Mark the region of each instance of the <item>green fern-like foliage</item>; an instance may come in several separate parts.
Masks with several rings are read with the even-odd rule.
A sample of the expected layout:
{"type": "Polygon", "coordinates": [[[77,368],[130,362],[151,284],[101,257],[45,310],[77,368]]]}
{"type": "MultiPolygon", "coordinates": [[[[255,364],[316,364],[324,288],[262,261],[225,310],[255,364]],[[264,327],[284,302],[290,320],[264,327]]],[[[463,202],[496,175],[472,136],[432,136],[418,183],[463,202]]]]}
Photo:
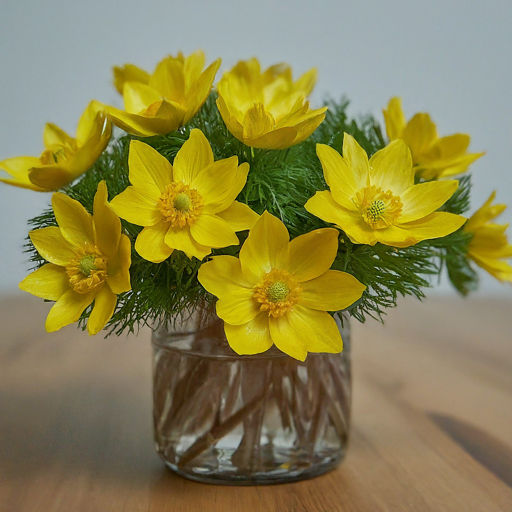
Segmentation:
{"type": "MultiPolygon", "coordinates": [[[[184,128],[166,135],[139,139],[153,147],[172,162],[193,128],[199,128],[209,140],[216,160],[236,155],[240,161],[251,164],[247,182],[238,199],[260,214],[267,210],[285,223],[292,238],[329,225],[304,210],[304,204],[318,191],[327,189],[320,163],[316,155],[316,143],[328,144],[341,152],[344,132],[351,134],[370,156],[386,145],[380,127],[373,117],[349,119],[346,112],[348,104],[346,100],[326,102],[329,109],[325,120],[309,139],[286,150],[265,150],[249,148],[232,136],[222,120],[215,104],[216,96],[213,92],[198,114],[184,128]]],[[[398,297],[411,295],[421,299],[432,278],[446,265],[450,277],[461,293],[467,293],[474,285],[477,278],[466,263],[468,236],[461,232],[433,241],[422,242],[411,247],[399,249],[378,244],[373,247],[353,244],[344,233],[340,232],[339,253],[332,268],[350,273],[368,287],[363,297],[350,308],[350,313],[363,323],[368,316],[381,320],[386,309],[396,305],[398,297]]],[[[133,332],[143,325],[152,326],[214,300],[198,282],[197,275],[201,262],[176,250],[165,262],[157,264],[143,260],[132,247],[141,228],[122,221],[123,228],[132,241],[131,291],[120,295],[115,313],[107,326],[109,333],[133,332]]],[[[123,135],[114,140],[90,170],[75,184],[64,189],[64,193],[77,200],[91,213],[98,182],[106,180],[110,200],[128,187],[128,154],[130,141],[136,137],[123,135]]],[[[444,207],[445,211],[460,214],[468,209],[470,179],[463,179],[458,191],[444,207]]],[[[51,208],[31,221],[32,230],[56,224],[53,213],[51,208]]],[[[28,240],[27,249],[35,268],[45,263],[28,240]]],[[[212,254],[238,254],[239,246],[213,250],[212,254]]],[[[91,310],[90,306],[82,315],[80,325],[84,327],[91,310]]],[[[238,235],[241,245],[248,234],[243,232],[238,235]]]]}

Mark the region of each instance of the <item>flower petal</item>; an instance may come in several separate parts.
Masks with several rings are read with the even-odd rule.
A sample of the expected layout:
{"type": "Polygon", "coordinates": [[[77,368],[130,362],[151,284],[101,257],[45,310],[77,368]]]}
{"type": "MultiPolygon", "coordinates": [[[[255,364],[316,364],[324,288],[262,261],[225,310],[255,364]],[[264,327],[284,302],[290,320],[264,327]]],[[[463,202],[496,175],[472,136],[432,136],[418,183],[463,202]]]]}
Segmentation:
{"type": "Polygon", "coordinates": [[[392,225],[384,229],[379,229],[374,232],[376,240],[382,244],[394,247],[408,247],[418,242],[412,234],[401,226],[392,225]]]}
{"type": "Polygon", "coordinates": [[[305,209],[312,214],[327,222],[335,224],[345,231],[354,243],[371,245],[375,245],[376,241],[373,230],[365,223],[360,213],[347,210],[336,202],[329,191],[318,192],[310,199],[306,202],[305,209]]]}
{"type": "Polygon", "coordinates": [[[96,290],[85,294],[81,294],[71,289],[67,289],[69,290],[60,297],[51,309],[46,320],[45,327],[47,332],[54,332],[65,326],[78,321],[85,308],[91,304],[95,297],[96,290]]]}
{"type": "Polygon", "coordinates": [[[167,220],[163,220],[152,226],[145,227],[138,235],[135,244],[135,249],[142,258],[155,263],[160,263],[169,257],[173,253],[173,248],[169,247],[165,242],[166,235],[169,229],[170,224],[167,220]]]}
{"type": "Polygon", "coordinates": [[[293,145],[297,135],[297,129],[294,127],[282,127],[269,132],[257,138],[252,139],[244,137],[240,140],[250,147],[266,149],[273,149],[278,150],[287,148],[293,145]]]}
{"type": "Polygon", "coordinates": [[[69,168],[56,164],[52,164],[48,165],[40,166],[30,169],[29,174],[29,180],[36,186],[46,190],[58,190],[73,181],[74,177],[69,168]]]}
{"type": "Polygon", "coordinates": [[[418,113],[409,121],[403,131],[402,136],[404,141],[410,149],[412,156],[413,162],[416,163],[420,161],[422,156],[431,146],[437,138],[437,133],[435,124],[432,121],[429,115],[425,113],[418,113]]]}
{"type": "Polygon", "coordinates": [[[343,347],[341,336],[335,321],[327,312],[317,311],[296,305],[293,310],[281,317],[269,319],[271,337],[273,341],[280,350],[299,360],[304,361],[308,352],[315,352],[338,353],[342,351],[343,347]]]}
{"type": "Polygon", "coordinates": [[[149,85],[153,90],[157,91],[160,96],[179,103],[184,103],[185,89],[185,79],[184,75],[183,62],[171,56],[168,56],[158,63],[154,72],[149,81],[149,85]]]}
{"type": "Polygon", "coordinates": [[[448,200],[458,188],[458,181],[452,180],[448,181],[436,181],[414,185],[405,191],[400,195],[400,199],[403,205],[403,210],[399,220],[401,224],[417,220],[423,218],[436,210],[448,200]]]}
{"type": "Polygon", "coordinates": [[[419,220],[403,224],[397,226],[407,231],[415,238],[416,242],[424,240],[443,237],[454,232],[458,229],[465,223],[467,219],[461,216],[449,213],[441,212],[435,212],[419,220]]]}
{"type": "Polygon", "coordinates": [[[302,291],[300,295],[299,304],[308,308],[323,311],[339,311],[345,309],[360,299],[366,287],[353,276],[347,273],[339,271],[329,270],[317,278],[302,283],[302,291]]]}
{"type": "Polygon", "coordinates": [[[81,247],[95,244],[94,233],[92,217],[79,202],[71,198],[64,194],[58,192],[53,194],[52,199],[53,208],[57,222],[63,236],[68,242],[77,247],[81,247]]]}
{"type": "Polygon", "coordinates": [[[139,82],[125,82],[123,90],[123,98],[126,112],[132,114],[139,114],[155,103],[161,101],[163,95],[153,88],[146,84],[139,82]]]}
{"type": "Polygon", "coordinates": [[[266,351],[274,344],[270,336],[268,316],[265,312],[261,312],[253,320],[243,325],[233,325],[225,324],[225,329],[226,337],[231,348],[239,355],[249,355],[261,353],[266,351]]]}
{"type": "Polygon", "coordinates": [[[201,265],[198,272],[198,279],[202,286],[210,293],[219,298],[222,298],[238,291],[242,288],[252,290],[253,286],[243,275],[239,259],[235,257],[226,255],[214,256],[212,260],[201,265]]]}
{"type": "Polygon", "coordinates": [[[225,247],[233,245],[239,245],[239,240],[235,232],[224,220],[217,216],[204,213],[202,213],[190,227],[190,232],[195,241],[201,245],[208,247],[217,248],[225,247]]]}
{"type": "Polygon", "coordinates": [[[38,186],[32,183],[29,178],[29,171],[34,167],[41,166],[41,162],[39,158],[33,157],[15,157],[0,162],[0,170],[2,170],[9,174],[14,179],[6,178],[1,178],[0,181],[10,185],[40,192],[48,192],[49,190],[38,186]]]}
{"type": "Polygon", "coordinates": [[[183,145],[176,155],[174,162],[174,180],[183,182],[189,185],[193,182],[194,178],[206,167],[210,165],[214,162],[213,152],[208,141],[200,129],[193,129],[190,134],[189,138],[183,145]]]}
{"type": "Polygon", "coordinates": [[[404,129],[406,125],[406,120],[401,104],[401,98],[395,97],[389,101],[387,110],[383,109],[383,113],[386,126],[386,131],[390,141],[401,138],[404,129]]]}
{"type": "Polygon", "coordinates": [[[66,146],[73,147],[75,140],[64,131],[57,126],[51,123],[47,123],[44,130],[43,135],[43,139],[45,147],[48,148],[55,145],[62,146],[66,146]]]}
{"type": "Polygon", "coordinates": [[[216,161],[202,170],[196,175],[191,184],[191,188],[195,189],[200,193],[203,198],[205,205],[212,205],[223,204],[230,195],[238,170],[238,156],[233,156],[229,158],[216,161]]]}
{"type": "Polygon", "coordinates": [[[120,217],[135,225],[144,226],[152,226],[162,220],[162,215],[154,199],[150,199],[145,195],[140,192],[134,186],[129,186],[123,192],[112,199],[110,206],[115,213],[120,217]]]}
{"type": "Polygon", "coordinates": [[[167,159],[152,147],[142,142],[133,140],[130,144],[129,159],[129,178],[131,183],[141,193],[152,199],[158,199],[165,189],[173,180],[173,168],[167,159]]]}
{"type": "Polygon", "coordinates": [[[331,266],[336,256],[338,248],[338,238],[339,234],[338,230],[331,228],[319,229],[297,237],[290,242],[288,246],[288,262],[285,269],[296,277],[299,282],[306,281],[316,278],[327,271],[331,266]]]}
{"type": "Polygon", "coordinates": [[[73,250],[73,246],[63,237],[60,229],[54,226],[31,231],[29,234],[31,240],[39,254],[46,260],[59,266],[64,267],[76,258],[76,254],[73,250]]]}
{"type": "Polygon", "coordinates": [[[385,192],[390,190],[393,194],[399,196],[406,190],[414,185],[414,170],[413,170],[410,150],[402,140],[399,139],[391,142],[388,146],[374,154],[369,163],[370,167],[370,184],[381,188],[385,192]]]}
{"type": "Polygon", "coordinates": [[[369,166],[368,157],[365,151],[351,135],[345,133],[343,141],[343,158],[353,174],[357,191],[368,185],[368,178],[370,171],[369,166]]]}
{"type": "Polygon", "coordinates": [[[280,268],[283,262],[283,253],[286,248],[289,241],[289,234],[284,224],[278,219],[269,213],[265,211],[250,231],[247,239],[240,250],[240,260],[243,273],[251,282],[258,281],[262,276],[273,268],[280,268]]]}
{"type": "Polygon", "coordinates": [[[244,230],[251,229],[258,220],[260,216],[250,208],[247,204],[234,201],[228,208],[215,214],[222,219],[236,232],[244,230]]]}
{"type": "Polygon", "coordinates": [[[165,237],[165,243],[174,249],[183,251],[189,258],[195,257],[200,260],[201,260],[209,254],[211,253],[211,247],[204,246],[195,241],[191,234],[189,226],[182,228],[174,228],[170,227],[165,237]]]}
{"type": "Polygon", "coordinates": [[[70,289],[69,279],[64,268],[51,263],[44,265],[24,278],[19,285],[20,289],[38,297],[48,300],[52,300],[56,301],[70,289]]]}
{"type": "Polygon", "coordinates": [[[127,235],[122,234],[119,243],[118,251],[115,257],[109,260],[107,283],[111,290],[116,294],[118,294],[129,291],[131,289],[130,276],[129,270],[131,265],[131,245],[130,240],[127,235]]]}
{"type": "Polygon", "coordinates": [[[87,329],[90,335],[95,335],[103,329],[114,313],[117,302],[117,295],[111,291],[111,290],[108,286],[104,286],[95,297],[94,305],[87,324],[87,329]]]}
{"type": "Polygon", "coordinates": [[[193,84],[187,96],[188,107],[184,115],[183,124],[189,121],[197,112],[205,102],[209,95],[217,72],[221,63],[221,59],[217,59],[201,74],[193,84]]]}
{"type": "Polygon", "coordinates": [[[108,192],[105,180],[102,180],[98,185],[97,191],[94,198],[94,212],[93,216],[96,238],[96,243],[101,252],[110,258],[116,255],[118,248],[121,235],[121,223],[119,218],[108,205],[108,192]]]}
{"type": "Polygon", "coordinates": [[[325,179],[336,202],[348,209],[356,209],[352,199],[361,187],[357,187],[354,174],[351,168],[349,168],[345,160],[335,149],[323,144],[316,144],[316,152],[321,162],[325,179]]]}
{"type": "Polygon", "coordinates": [[[122,94],[125,82],[139,82],[147,84],[149,81],[150,74],[138,67],[132,64],[126,64],[123,66],[113,66],[114,81],[114,85],[119,93],[122,94]]]}
{"type": "Polygon", "coordinates": [[[227,323],[231,325],[243,325],[254,319],[256,315],[260,312],[260,305],[253,297],[253,289],[239,287],[237,290],[234,290],[229,294],[224,295],[217,303],[216,307],[217,315],[227,323]]]}

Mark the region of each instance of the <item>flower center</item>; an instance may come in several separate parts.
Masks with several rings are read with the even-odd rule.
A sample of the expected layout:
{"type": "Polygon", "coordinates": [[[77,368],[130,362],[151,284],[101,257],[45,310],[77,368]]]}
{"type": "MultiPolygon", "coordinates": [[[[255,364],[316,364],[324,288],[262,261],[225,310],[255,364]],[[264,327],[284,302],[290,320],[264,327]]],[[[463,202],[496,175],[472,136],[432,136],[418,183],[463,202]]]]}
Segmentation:
{"type": "Polygon", "coordinates": [[[300,293],[302,290],[298,282],[292,275],[287,272],[273,268],[270,272],[266,273],[254,289],[253,297],[261,304],[260,311],[267,311],[269,316],[277,317],[282,316],[294,306],[298,301],[300,293]]]}
{"type": "Polygon", "coordinates": [[[203,201],[201,196],[198,192],[182,182],[176,182],[167,185],[165,190],[160,197],[158,201],[158,206],[162,215],[166,220],[171,222],[171,226],[182,228],[193,223],[199,215],[203,205],[203,201]]]}
{"type": "Polygon", "coordinates": [[[63,163],[67,161],[72,157],[74,152],[76,152],[76,148],[72,147],[55,144],[50,147],[43,152],[40,157],[41,163],[44,165],[49,165],[59,163],[63,163]]]}
{"type": "Polygon", "coordinates": [[[394,224],[399,218],[402,212],[402,204],[399,197],[393,195],[391,191],[384,192],[381,188],[374,185],[371,185],[359,191],[353,199],[354,203],[361,213],[366,223],[373,229],[383,229],[394,224]]]}
{"type": "Polygon", "coordinates": [[[68,276],[70,285],[74,291],[83,294],[87,293],[103,285],[107,277],[107,258],[102,255],[96,248],[87,248],[87,250],[77,250],[76,259],[71,262],[66,268],[66,273],[68,276]]]}

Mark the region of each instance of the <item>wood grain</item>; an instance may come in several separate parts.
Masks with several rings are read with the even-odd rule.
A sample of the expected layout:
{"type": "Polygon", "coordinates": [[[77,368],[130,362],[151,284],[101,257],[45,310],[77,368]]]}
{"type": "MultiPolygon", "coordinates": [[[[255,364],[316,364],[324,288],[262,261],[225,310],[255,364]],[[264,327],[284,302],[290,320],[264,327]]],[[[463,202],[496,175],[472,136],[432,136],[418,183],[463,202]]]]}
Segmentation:
{"type": "Polygon", "coordinates": [[[0,300],[0,512],[151,512],[184,511],[372,512],[431,511],[435,512],[512,511],[512,302],[508,300],[488,300],[430,299],[423,303],[404,301],[397,310],[391,311],[385,328],[374,322],[354,326],[353,339],[354,382],[354,412],[351,444],[347,458],[335,472],[307,481],[277,486],[240,488],[199,484],[182,479],[166,469],[153,451],[151,424],[151,371],[149,331],[141,332],[138,337],[109,338],[89,337],[72,326],[52,335],[44,333],[43,324],[49,305],[28,297],[16,297],[0,300]]]}

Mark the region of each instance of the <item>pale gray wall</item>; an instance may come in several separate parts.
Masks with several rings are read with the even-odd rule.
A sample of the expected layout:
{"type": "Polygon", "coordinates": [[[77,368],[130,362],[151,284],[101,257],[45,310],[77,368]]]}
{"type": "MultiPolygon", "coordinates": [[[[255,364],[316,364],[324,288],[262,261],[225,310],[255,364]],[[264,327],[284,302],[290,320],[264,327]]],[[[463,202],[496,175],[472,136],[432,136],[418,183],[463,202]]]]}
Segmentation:
{"type": "MultiPolygon", "coordinates": [[[[92,97],[107,103],[120,101],[111,85],[110,66],[130,61],[150,70],[165,54],[204,48],[210,60],[222,56],[224,70],[240,59],[258,56],[265,65],[287,60],[298,74],[315,65],[320,72],[314,99],[318,101],[326,94],[339,95],[346,93],[352,100],[351,113],[371,112],[377,115],[392,95],[401,95],[407,115],[422,110],[430,112],[443,135],[459,131],[472,134],[472,150],[487,150],[487,155],[474,165],[474,206],[481,204],[495,187],[500,201],[512,204],[512,167],[511,163],[512,115],[511,93],[512,7],[510,0],[497,1],[443,0],[359,0],[355,1],[325,0],[306,1],[280,0],[249,1],[165,0],[0,0],[0,158],[41,153],[43,124],[50,120],[73,133],[79,114],[92,97]]],[[[27,271],[21,249],[26,232],[26,220],[42,210],[50,196],[0,185],[0,293],[13,292],[27,271]]],[[[487,293],[512,293],[490,279],[484,278],[482,290],[487,293]]],[[[503,215],[503,221],[512,221],[512,208],[503,215]]]]}

